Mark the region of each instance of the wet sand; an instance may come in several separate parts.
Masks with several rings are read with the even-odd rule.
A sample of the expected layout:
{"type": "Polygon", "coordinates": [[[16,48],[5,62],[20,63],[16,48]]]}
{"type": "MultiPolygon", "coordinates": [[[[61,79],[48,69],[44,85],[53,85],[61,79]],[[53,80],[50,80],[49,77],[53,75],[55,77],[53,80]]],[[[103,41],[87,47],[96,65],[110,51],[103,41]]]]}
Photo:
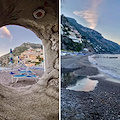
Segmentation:
{"type": "MultiPolygon", "coordinates": [[[[4,85],[5,86],[16,87],[14,88],[21,87],[25,87],[26,86],[35,84],[36,82],[35,78],[29,78],[31,79],[27,78],[19,78],[17,82],[15,82],[15,78],[13,83],[12,81],[12,75],[9,73],[12,71],[3,71],[1,72],[0,73],[0,84],[4,85]]],[[[32,70],[33,73],[35,73],[35,75],[41,77],[43,75],[44,71],[42,70],[32,70]]],[[[15,75],[19,75],[18,71],[16,70],[12,72],[16,73],[15,74],[15,75]]]]}
{"type": "Polygon", "coordinates": [[[62,57],[61,66],[61,70],[63,71],[74,72],[74,73],[77,77],[79,75],[84,76],[88,76],[97,75],[99,72],[97,68],[91,66],[89,61],[88,60],[88,56],[64,56],[62,57]]]}
{"type": "MultiPolygon", "coordinates": [[[[66,57],[62,57],[62,73],[63,71],[72,72],[77,76],[78,75],[85,76],[89,76],[89,79],[94,80],[98,80],[99,82],[93,91],[88,92],[78,91],[69,90],[64,88],[62,88],[61,93],[61,106],[62,120],[120,120],[120,84],[112,82],[106,80],[106,77],[98,77],[95,75],[99,74],[99,70],[98,72],[97,68],[92,67],[89,61],[87,56],[76,56],[78,57],[72,56],[64,56],[66,57]],[[82,68],[81,70],[81,66],[85,66],[82,68]],[[88,70],[86,69],[89,68],[88,70]],[[95,70],[96,68],[96,72],[95,70]]],[[[64,82],[63,79],[62,82],[64,82]]]]}

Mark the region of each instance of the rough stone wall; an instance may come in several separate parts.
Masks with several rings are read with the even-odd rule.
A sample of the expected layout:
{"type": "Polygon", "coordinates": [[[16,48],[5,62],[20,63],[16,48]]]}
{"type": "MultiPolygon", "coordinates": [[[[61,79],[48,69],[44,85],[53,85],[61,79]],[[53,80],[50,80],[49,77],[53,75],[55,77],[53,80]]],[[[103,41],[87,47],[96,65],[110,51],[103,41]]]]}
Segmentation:
{"type": "Polygon", "coordinates": [[[58,20],[59,12],[58,14],[59,4],[58,6],[59,1],[57,0],[46,0],[47,4],[45,6],[45,0],[0,0],[0,27],[7,25],[17,25],[22,26],[31,30],[42,40],[44,46],[45,62],[45,67],[46,71],[45,72],[41,79],[34,85],[29,87],[16,89],[5,87],[1,85],[0,86],[0,120],[56,120],[58,119],[59,105],[59,47],[58,24],[58,20]],[[42,7],[46,12],[45,16],[43,18],[39,19],[35,19],[32,14],[38,7],[42,7]]]}

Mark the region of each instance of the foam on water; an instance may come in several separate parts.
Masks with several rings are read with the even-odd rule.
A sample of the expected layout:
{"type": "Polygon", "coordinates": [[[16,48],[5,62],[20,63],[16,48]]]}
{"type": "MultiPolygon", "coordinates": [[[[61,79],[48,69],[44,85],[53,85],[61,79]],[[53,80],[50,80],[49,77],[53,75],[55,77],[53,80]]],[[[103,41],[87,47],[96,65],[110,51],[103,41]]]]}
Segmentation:
{"type": "Polygon", "coordinates": [[[120,80],[120,75],[113,73],[113,71],[107,70],[102,69],[98,67],[99,70],[107,74],[112,77],[120,80]]]}
{"type": "Polygon", "coordinates": [[[120,55],[114,55],[108,54],[110,55],[106,54],[103,54],[105,55],[99,54],[101,55],[93,55],[88,57],[89,61],[93,64],[93,66],[97,67],[100,71],[108,75],[113,78],[118,79],[116,80],[120,80],[120,55]],[[118,58],[114,58],[110,59],[110,57],[116,57],[118,58]]]}
{"type": "Polygon", "coordinates": [[[91,61],[89,62],[95,65],[98,65],[97,61],[94,59],[95,55],[90,55],[92,56],[88,56],[88,60],[91,61]]]}

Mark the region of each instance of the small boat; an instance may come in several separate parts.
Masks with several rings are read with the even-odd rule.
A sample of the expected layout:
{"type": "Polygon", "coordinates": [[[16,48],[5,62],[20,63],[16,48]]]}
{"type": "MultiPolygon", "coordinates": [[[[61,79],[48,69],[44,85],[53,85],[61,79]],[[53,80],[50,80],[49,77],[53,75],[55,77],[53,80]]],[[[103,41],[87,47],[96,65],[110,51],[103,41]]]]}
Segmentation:
{"type": "Polygon", "coordinates": [[[117,57],[109,57],[110,59],[113,58],[119,58],[117,57]]]}

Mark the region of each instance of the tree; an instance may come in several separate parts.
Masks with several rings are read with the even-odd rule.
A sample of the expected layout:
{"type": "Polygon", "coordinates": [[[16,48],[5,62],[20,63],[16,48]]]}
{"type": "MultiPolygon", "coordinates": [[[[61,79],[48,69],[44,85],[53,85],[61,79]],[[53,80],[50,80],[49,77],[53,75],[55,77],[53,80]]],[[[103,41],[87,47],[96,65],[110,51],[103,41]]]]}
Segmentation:
{"type": "Polygon", "coordinates": [[[38,59],[40,60],[38,61],[43,61],[43,58],[39,57],[41,56],[39,55],[35,58],[38,59]]]}
{"type": "Polygon", "coordinates": [[[82,41],[84,49],[86,46],[87,48],[87,43],[88,45],[86,38],[86,36],[82,36],[82,41]]]}
{"type": "Polygon", "coordinates": [[[86,39],[86,36],[84,36],[80,37],[84,40],[86,39]]]}

